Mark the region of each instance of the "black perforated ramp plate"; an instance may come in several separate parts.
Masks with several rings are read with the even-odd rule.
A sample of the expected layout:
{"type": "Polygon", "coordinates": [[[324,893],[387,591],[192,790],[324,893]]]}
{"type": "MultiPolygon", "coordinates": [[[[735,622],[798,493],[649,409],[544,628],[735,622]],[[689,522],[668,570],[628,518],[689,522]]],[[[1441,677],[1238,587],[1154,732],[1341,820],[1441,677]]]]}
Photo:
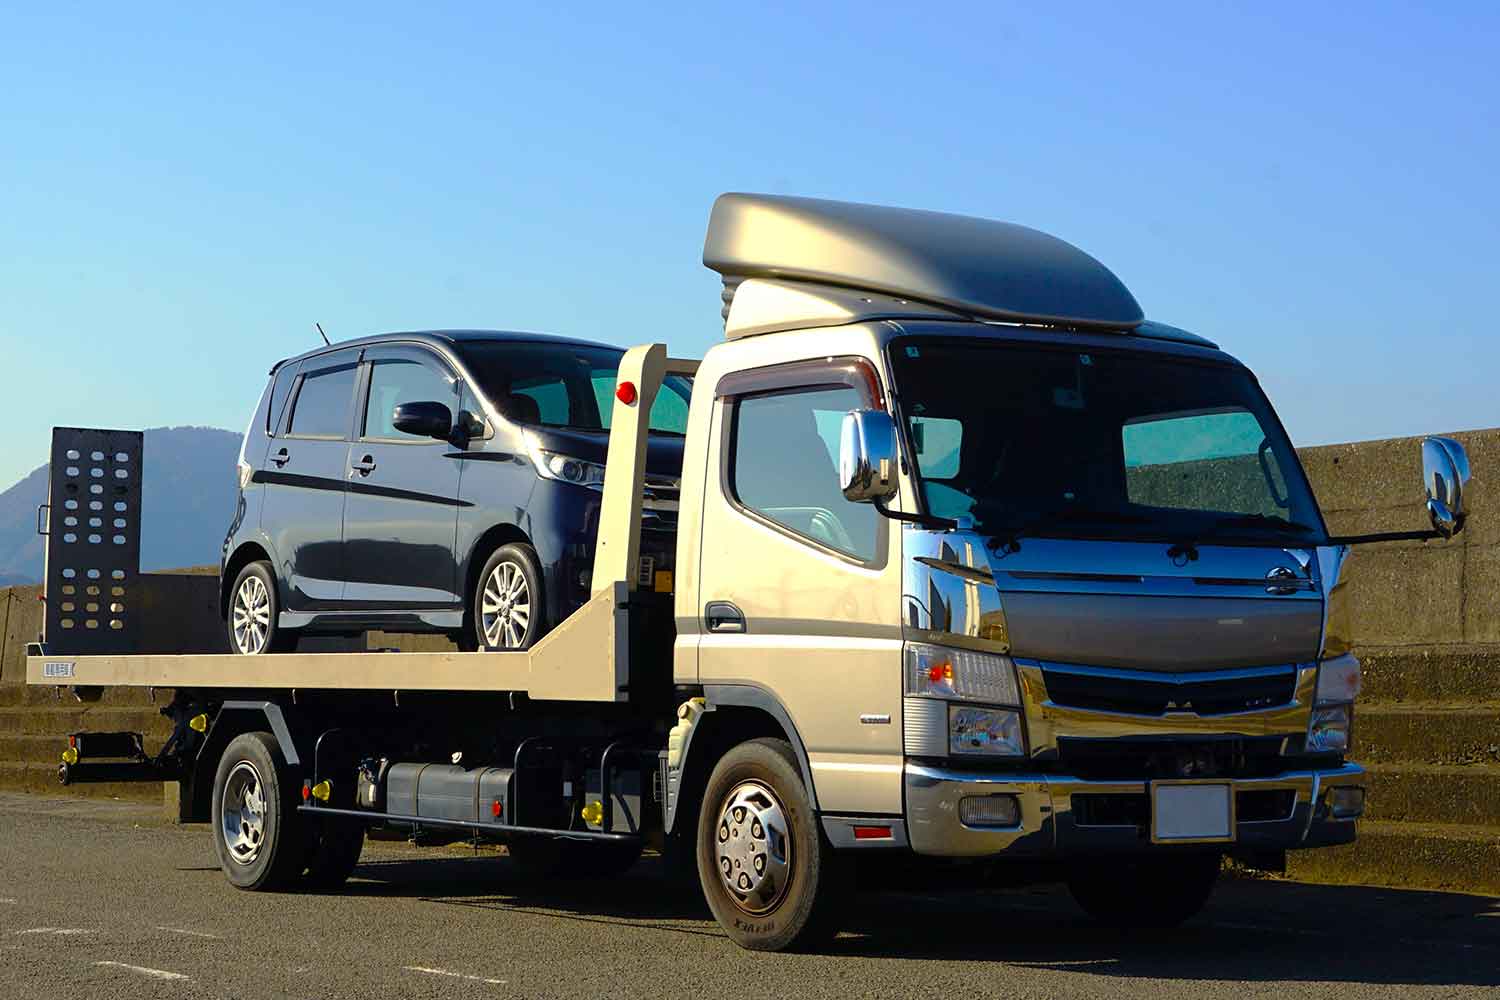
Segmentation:
{"type": "Polygon", "coordinates": [[[139,578],[143,432],[57,427],[53,431],[50,467],[50,508],[38,522],[47,528],[45,639],[49,653],[131,652],[137,648],[139,633],[138,582],[139,578]]]}

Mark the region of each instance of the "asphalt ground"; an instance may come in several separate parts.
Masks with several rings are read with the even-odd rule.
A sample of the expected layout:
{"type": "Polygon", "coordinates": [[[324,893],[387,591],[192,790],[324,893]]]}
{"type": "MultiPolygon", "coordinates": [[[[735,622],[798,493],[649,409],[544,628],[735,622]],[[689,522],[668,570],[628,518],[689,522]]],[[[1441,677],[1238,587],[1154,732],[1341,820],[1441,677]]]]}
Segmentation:
{"type": "Polygon", "coordinates": [[[727,998],[908,996],[1109,997],[1151,996],[1500,996],[1500,899],[1480,895],[1226,879],[1201,917],[1174,932],[1121,932],[1090,925],[1060,888],[861,892],[848,930],[818,955],[771,955],[743,952],[718,933],[699,898],[666,887],[650,858],[621,880],[553,883],[526,877],[505,857],[461,847],[417,849],[401,843],[369,842],[354,879],[336,895],[249,894],[233,890],[219,873],[207,827],[166,825],[140,805],[0,794],[0,997],[33,1000],[106,997],[323,997],[686,996],[727,998]]]}

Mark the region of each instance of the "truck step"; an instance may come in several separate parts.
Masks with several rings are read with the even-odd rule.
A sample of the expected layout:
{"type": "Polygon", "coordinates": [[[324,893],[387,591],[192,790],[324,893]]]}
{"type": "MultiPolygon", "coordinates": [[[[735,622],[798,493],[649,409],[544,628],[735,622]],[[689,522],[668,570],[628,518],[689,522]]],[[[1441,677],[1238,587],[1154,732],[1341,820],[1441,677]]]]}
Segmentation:
{"type": "Polygon", "coordinates": [[[1500,895],[1500,828],[1494,827],[1420,823],[1360,821],[1357,842],[1339,847],[1288,852],[1288,876],[1303,881],[1334,883],[1382,885],[1500,895]]]}
{"type": "Polygon", "coordinates": [[[1403,762],[1441,764],[1500,763],[1500,705],[1406,704],[1360,704],[1356,709],[1352,758],[1363,763],[1403,762]]]}
{"type": "Polygon", "coordinates": [[[1488,825],[1500,830],[1500,764],[1443,765],[1393,763],[1367,764],[1367,814],[1372,820],[1488,825]]]}

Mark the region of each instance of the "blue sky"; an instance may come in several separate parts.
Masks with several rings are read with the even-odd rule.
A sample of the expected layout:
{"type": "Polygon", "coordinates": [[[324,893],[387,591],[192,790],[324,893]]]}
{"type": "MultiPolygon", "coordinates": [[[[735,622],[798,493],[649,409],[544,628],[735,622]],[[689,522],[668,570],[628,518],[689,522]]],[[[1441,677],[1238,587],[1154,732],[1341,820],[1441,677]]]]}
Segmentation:
{"type": "Polygon", "coordinates": [[[314,320],[338,339],[380,330],[464,326],[546,330],[622,343],[664,339],[676,354],[699,354],[719,337],[717,278],[698,259],[709,205],[722,190],[772,191],[932,208],[1016,221],[1055,233],[1101,258],[1132,288],[1148,315],[1216,338],[1256,370],[1299,445],[1497,425],[1500,350],[1490,317],[1500,243],[1499,10],[1495,5],[1265,4],[690,5],[566,5],[566,13],[502,5],[370,5],[222,11],[123,5],[84,12],[9,8],[0,23],[0,338],[11,427],[0,453],[0,488],[43,460],[52,424],[130,427],[195,423],[242,429],[272,362],[315,345],[314,320]]]}

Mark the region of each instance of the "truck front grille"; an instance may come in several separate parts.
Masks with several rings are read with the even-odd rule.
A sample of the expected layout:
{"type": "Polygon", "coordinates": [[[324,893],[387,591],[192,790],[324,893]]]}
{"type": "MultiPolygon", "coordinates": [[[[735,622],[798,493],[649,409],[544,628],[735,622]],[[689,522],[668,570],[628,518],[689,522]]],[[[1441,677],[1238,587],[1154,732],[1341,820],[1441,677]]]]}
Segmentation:
{"type": "Polygon", "coordinates": [[[1293,665],[1230,671],[1216,671],[1200,676],[1048,665],[1042,671],[1049,700],[1058,706],[1145,716],[1161,716],[1174,711],[1210,716],[1262,710],[1283,706],[1293,701],[1298,671],[1293,665]]]}

